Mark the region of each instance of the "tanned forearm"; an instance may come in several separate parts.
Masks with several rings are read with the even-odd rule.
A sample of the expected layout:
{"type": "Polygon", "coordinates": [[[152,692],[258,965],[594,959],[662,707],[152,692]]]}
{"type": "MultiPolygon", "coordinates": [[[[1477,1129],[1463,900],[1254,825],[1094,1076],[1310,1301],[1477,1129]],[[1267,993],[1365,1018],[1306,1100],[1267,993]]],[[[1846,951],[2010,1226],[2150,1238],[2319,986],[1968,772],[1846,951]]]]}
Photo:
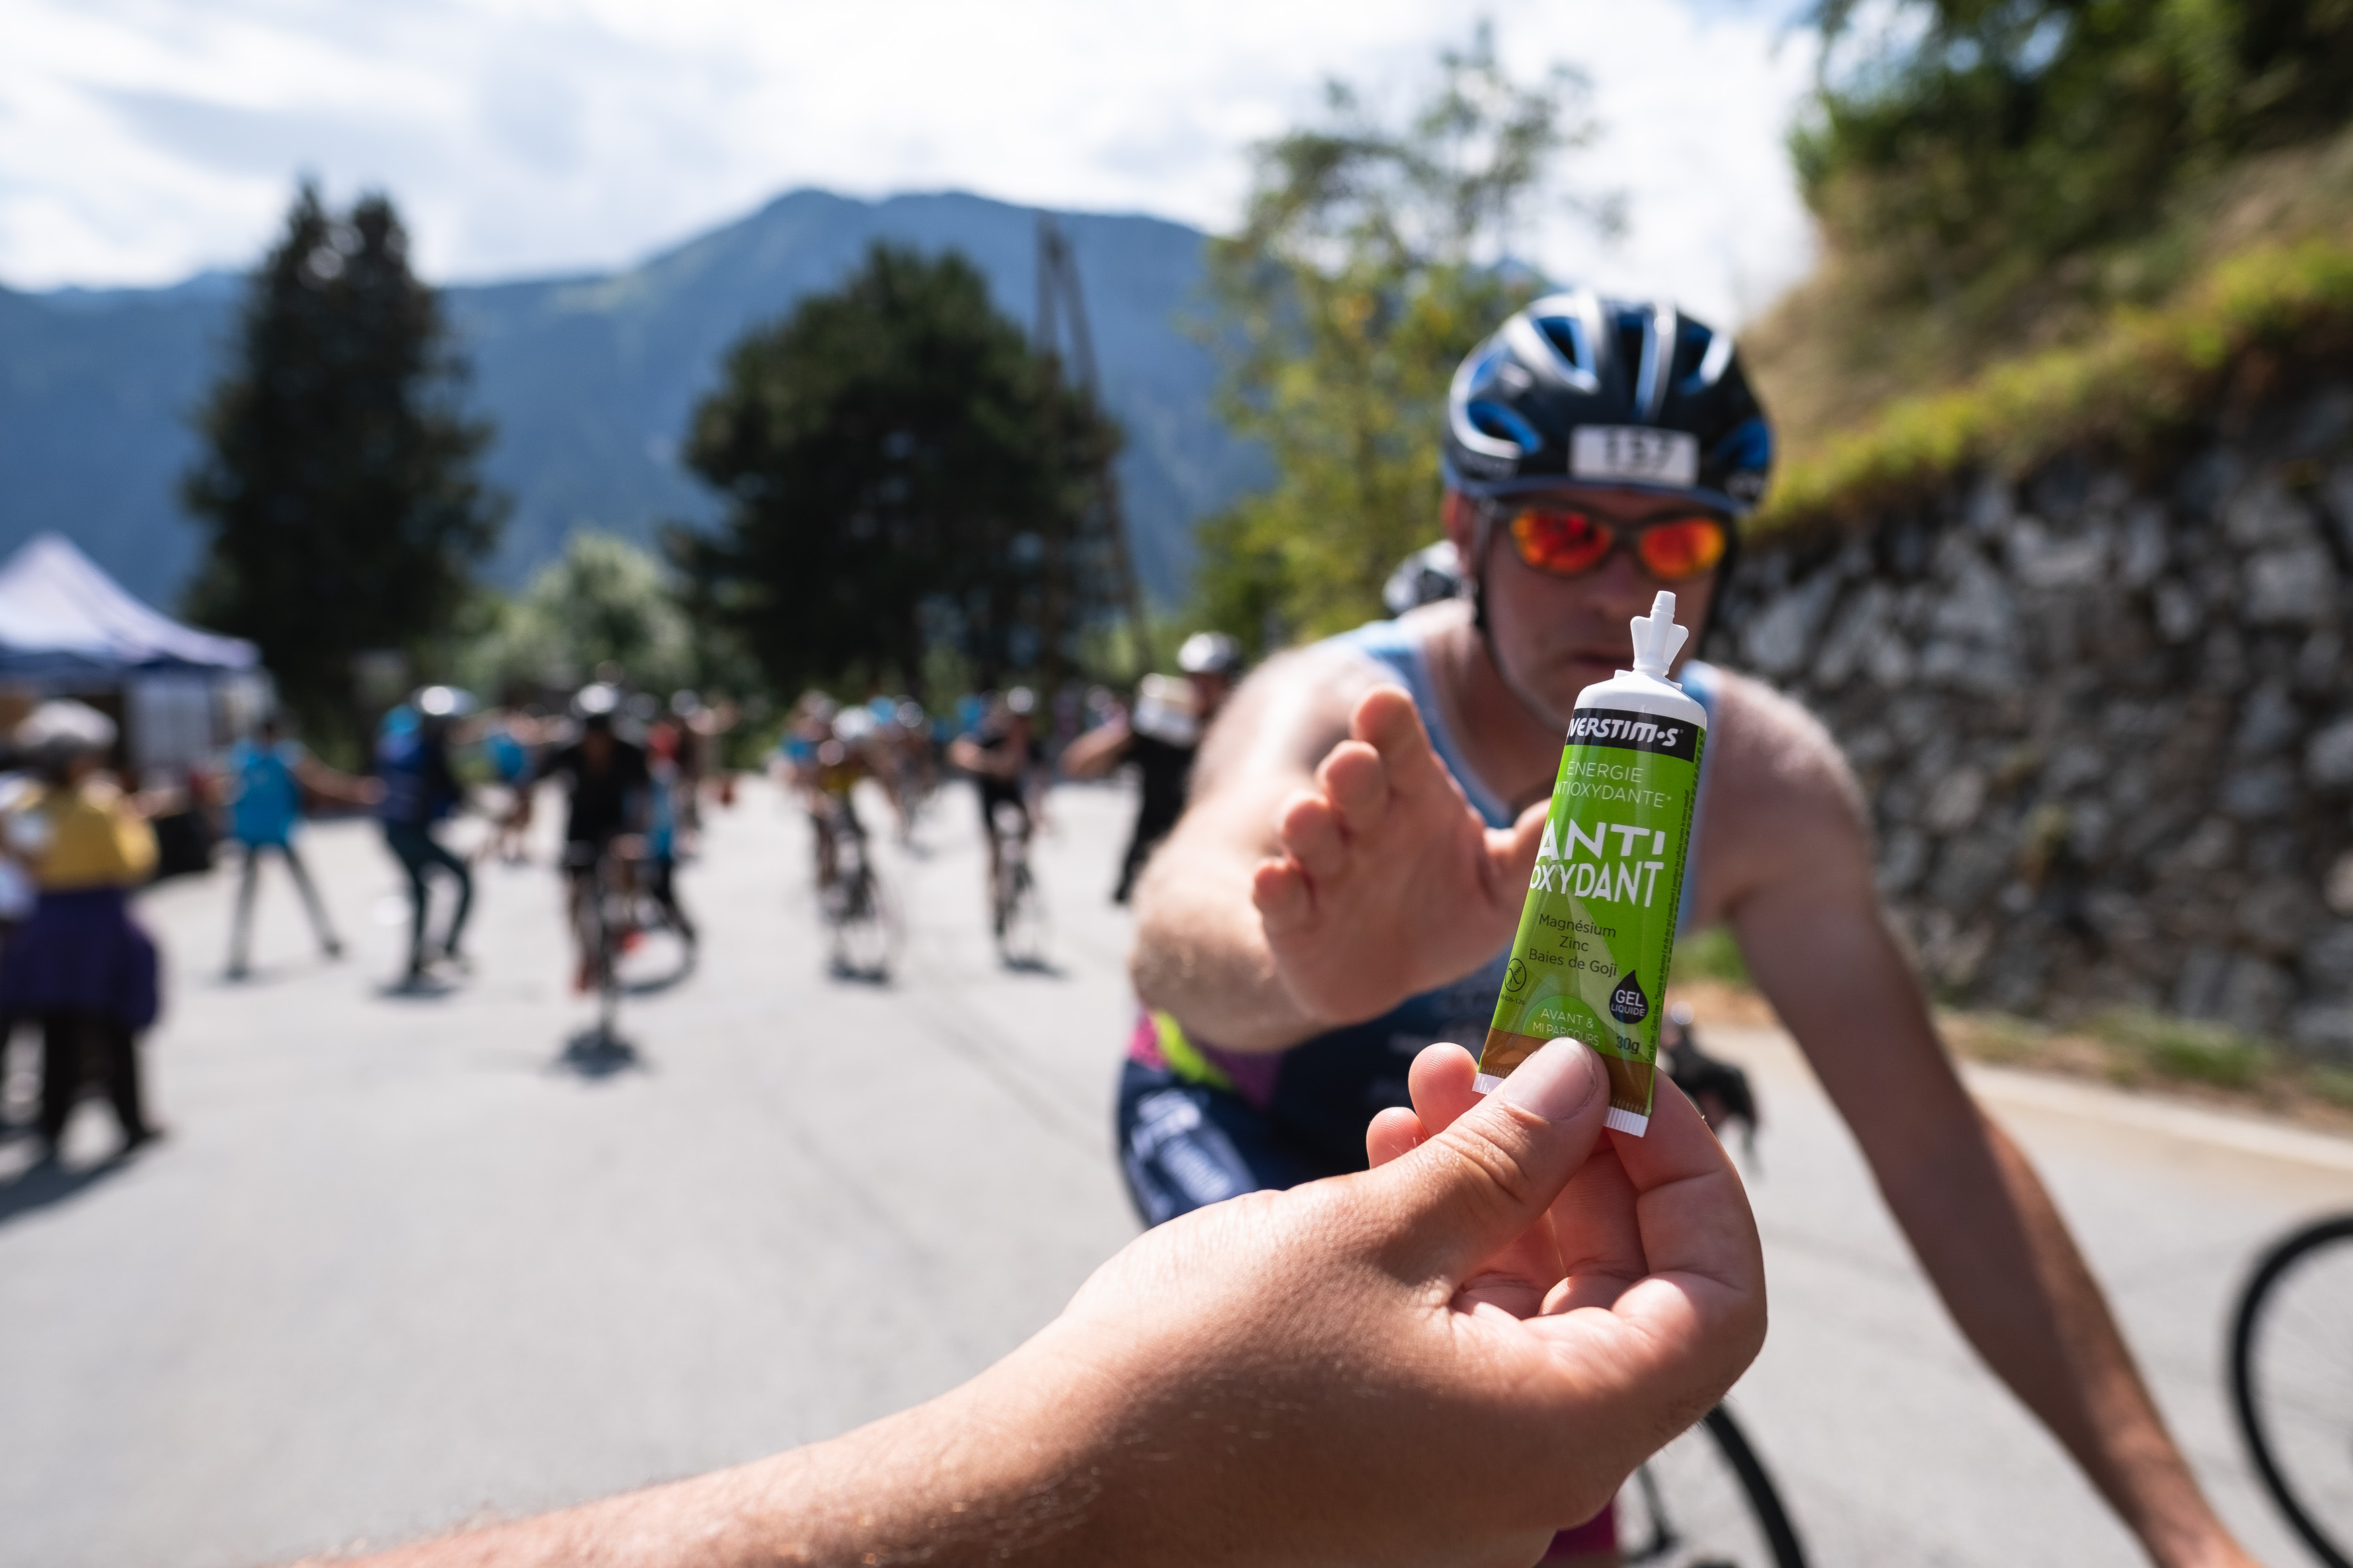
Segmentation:
{"type": "Polygon", "coordinates": [[[1101,1559],[1099,1484],[1071,1459],[1090,1436],[1090,1424],[1064,1400],[1047,1409],[1044,1379],[1022,1377],[1017,1357],[960,1390],[829,1441],[716,1473],[530,1520],[420,1543],[375,1561],[386,1568],[772,1568],[776,1565],[977,1564],[1016,1560],[1042,1568],[1101,1559]]]}
{"type": "Polygon", "coordinates": [[[2168,1436],[2094,1281],[2044,1188],[2020,1151],[1977,1110],[1940,1043],[1917,987],[1875,910],[1833,892],[1810,898],[1810,919],[1761,906],[1736,921],[1744,948],[1762,961],[1758,977],[1808,1051],[1869,1158],[1882,1191],[1958,1327],[1997,1373],[2059,1439],[2157,1561],[2168,1564],[2240,1561],[2168,1436]],[[1806,966],[1845,977],[1834,994],[1793,978],[1806,966]]]}
{"type": "Polygon", "coordinates": [[[1943,1148],[1884,1188],[1889,1203],[1961,1330],[2002,1379],[2066,1447],[2117,1513],[2161,1563],[2194,1563],[2221,1542],[2220,1528],[2169,1436],[2096,1284],[2042,1182],[2010,1138],[1979,1113],[1954,1131],[1943,1148]]]}
{"type": "MultiPolygon", "coordinates": [[[[1287,1048],[1326,1026],[1300,1005],[1280,980],[1251,896],[1251,877],[1258,859],[1234,847],[1247,839],[1239,832],[1222,830],[1219,819],[1237,808],[1224,804],[1189,815],[1149,863],[1135,890],[1136,935],[1130,957],[1130,977],[1143,1004],[1174,1016],[1191,1036],[1230,1051],[1268,1052],[1287,1048]]],[[[1271,818],[1274,805],[1254,802],[1239,809],[1271,818]]]]}

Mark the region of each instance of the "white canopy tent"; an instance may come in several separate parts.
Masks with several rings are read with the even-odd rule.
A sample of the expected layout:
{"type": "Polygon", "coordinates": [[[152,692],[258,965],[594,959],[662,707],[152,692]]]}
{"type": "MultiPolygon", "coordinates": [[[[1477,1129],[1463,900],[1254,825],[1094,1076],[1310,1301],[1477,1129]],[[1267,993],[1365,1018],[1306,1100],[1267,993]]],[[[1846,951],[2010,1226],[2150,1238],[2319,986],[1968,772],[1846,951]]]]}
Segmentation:
{"type": "Polygon", "coordinates": [[[68,539],[46,532],[24,543],[0,568],[0,683],[28,696],[119,694],[130,763],[138,768],[176,766],[199,760],[251,722],[268,703],[271,687],[253,643],[186,627],[132,595],[68,539]]]}

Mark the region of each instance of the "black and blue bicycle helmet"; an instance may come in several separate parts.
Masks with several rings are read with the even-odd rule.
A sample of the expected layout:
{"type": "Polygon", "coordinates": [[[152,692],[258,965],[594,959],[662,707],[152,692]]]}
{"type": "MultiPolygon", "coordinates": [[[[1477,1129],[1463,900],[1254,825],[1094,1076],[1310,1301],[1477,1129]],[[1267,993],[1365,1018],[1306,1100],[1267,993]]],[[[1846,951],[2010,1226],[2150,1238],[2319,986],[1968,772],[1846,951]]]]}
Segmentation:
{"type": "Polygon", "coordinates": [[[1774,453],[1770,426],[1740,366],[1733,338],[1664,302],[1614,300],[1581,288],[1545,297],[1512,316],[1461,363],[1449,390],[1444,459],[1447,484],[1475,498],[1494,499],[1569,484],[1600,484],[1681,495],[1736,517],[1752,510],[1764,493],[1774,453]]]}

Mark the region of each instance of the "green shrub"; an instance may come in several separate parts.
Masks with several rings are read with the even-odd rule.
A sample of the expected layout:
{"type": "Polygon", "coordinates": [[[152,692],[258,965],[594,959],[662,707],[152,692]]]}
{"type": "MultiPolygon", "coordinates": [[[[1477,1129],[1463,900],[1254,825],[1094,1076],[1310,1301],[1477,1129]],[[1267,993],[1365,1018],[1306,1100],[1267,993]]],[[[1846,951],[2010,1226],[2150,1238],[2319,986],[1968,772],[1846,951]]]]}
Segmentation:
{"type": "Polygon", "coordinates": [[[1969,1053],[1981,1060],[2000,1063],[2032,1061],[2050,1044],[2051,1031],[2039,1023],[2008,1014],[1976,1014],[1970,1017],[1969,1053]]]}
{"type": "Polygon", "coordinates": [[[2301,353],[2344,341],[2353,321],[2353,250],[2327,240],[2248,250],[2218,267],[2180,301],[2163,310],[2119,309],[2092,342],[2006,361],[1957,390],[1896,400],[1871,425],[1787,466],[1746,532],[1757,539],[1861,522],[1927,495],[1966,467],[1980,464],[2018,472],[2073,444],[2096,441],[2127,452],[2144,448],[2207,410],[2232,364],[2248,351],[2295,345],[2301,353]]]}
{"type": "Polygon", "coordinates": [[[1714,926],[1676,942],[1669,984],[1712,982],[1746,987],[1753,983],[1737,942],[1726,927],[1714,926]]]}
{"type": "Polygon", "coordinates": [[[2264,1042],[2222,1025],[2141,1011],[2119,1011],[2104,1016],[2098,1026],[2101,1036],[2136,1054],[2144,1064],[2160,1076],[2233,1089],[2253,1088],[2271,1066],[2273,1052],[2264,1042]]]}
{"type": "Polygon", "coordinates": [[[2353,1068],[2323,1065],[2313,1067],[2306,1075],[2306,1085],[2317,1097],[2344,1109],[2353,1111],[2353,1068]]]}

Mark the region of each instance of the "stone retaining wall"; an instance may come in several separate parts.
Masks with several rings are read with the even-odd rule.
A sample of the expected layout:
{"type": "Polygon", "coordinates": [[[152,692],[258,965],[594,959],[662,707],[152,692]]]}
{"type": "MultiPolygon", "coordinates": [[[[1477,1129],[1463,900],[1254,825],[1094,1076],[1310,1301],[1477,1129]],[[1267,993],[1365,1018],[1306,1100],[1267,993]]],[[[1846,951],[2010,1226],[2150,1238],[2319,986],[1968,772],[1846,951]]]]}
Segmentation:
{"type": "Polygon", "coordinates": [[[2333,1056],[2353,1054],[2353,380],[2277,402],[2233,433],[2188,439],[2166,460],[2129,468],[2079,453],[2012,482],[1978,476],[1867,531],[1750,547],[1726,589],[1708,653],[1772,681],[1804,702],[1838,737],[1861,780],[1877,831],[1880,884],[1932,985],[1957,1002],[2060,1019],[2120,1003],[2215,1018],[2333,1056]]]}

